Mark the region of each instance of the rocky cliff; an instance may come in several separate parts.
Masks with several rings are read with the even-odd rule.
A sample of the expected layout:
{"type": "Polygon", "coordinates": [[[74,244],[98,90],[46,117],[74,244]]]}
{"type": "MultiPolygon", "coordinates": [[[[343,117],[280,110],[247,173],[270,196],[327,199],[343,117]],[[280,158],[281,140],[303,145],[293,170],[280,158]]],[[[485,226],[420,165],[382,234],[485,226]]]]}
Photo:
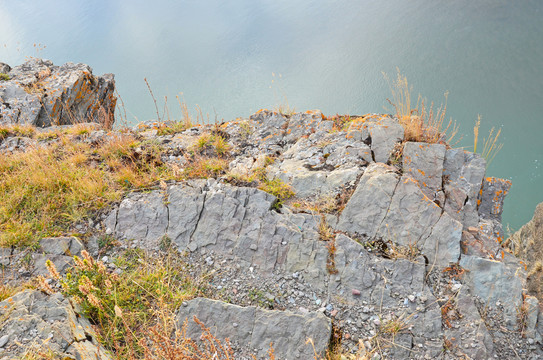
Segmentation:
{"type": "MultiPolygon", "coordinates": [[[[111,138],[129,135],[138,140],[130,157],[158,163],[174,174],[139,191],[128,191],[119,201],[74,223],[70,233],[77,237],[46,237],[27,250],[20,247],[0,248],[0,263],[12,283],[47,273],[46,260],[51,260],[62,274],[71,266],[71,256],[79,254],[86,248],[92,257],[101,259],[110,273],[121,274],[130,270],[115,258],[128,251],[143,251],[159,259],[173,249],[192,277],[204,279],[207,289],[194,299],[185,299],[176,310],[176,322],[188,338],[203,342],[202,327],[193,321],[195,315],[219,339],[229,338],[236,358],[268,358],[270,342],[276,359],[314,359],[331,350],[343,358],[374,359],[469,359],[511,358],[534,359],[542,356],[543,321],[537,299],[526,292],[526,265],[503,247],[502,209],[511,182],[487,176],[485,160],[475,154],[440,143],[405,142],[403,126],[393,116],[376,114],[327,117],[317,110],[287,115],[263,109],[250,117],[213,125],[182,126],[150,121],[131,130],[108,133],[92,129],[69,140],[103,148],[111,138]],[[144,146],[158,148],[158,157],[149,157],[144,146]]],[[[52,337],[55,350],[76,358],[108,358],[85,319],[69,315],[81,310],[60,295],[28,290],[0,302],[0,359],[7,359],[23,352],[27,343],[41,343],[52,337]],[[67,333],[62,342],[42,322],[67,333]],[[36,301],[59,309],[54,315],[44,307],[29,305],[36,301]],[[22,313],[27,320],[23,326],[19,319],[22,313]]],[[[46,137],[29,139],[26,147],[2,150],[11,157],[34,146],[49,147],[59,140],[46,137]]],[[[96,167],[114,165],[95,154],[89,161],[96,167]]]]}

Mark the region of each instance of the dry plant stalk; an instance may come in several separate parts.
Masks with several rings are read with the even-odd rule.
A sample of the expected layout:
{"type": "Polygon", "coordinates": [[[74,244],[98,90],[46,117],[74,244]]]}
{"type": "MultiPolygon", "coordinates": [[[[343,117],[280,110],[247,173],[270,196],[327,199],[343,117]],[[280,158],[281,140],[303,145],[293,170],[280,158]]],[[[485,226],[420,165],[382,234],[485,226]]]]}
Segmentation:
{"type": "Polygon", "coordinates": [[[445,121],[447,105],[448,92],[444,93],[445,101],[440,107],[435,110],[433,101],[427,108],[426,100],[419,95],[417,101],[416,107],[412,108],[411,103],[411,98],[412,86],[408,85],[407,77],[401,74],[397,67],[397,76],[395,80],[391,81],[386,73],[382,73],[388,83],[392,94],[393,100],[386,99],[394,107],[398,120],[405,130],[404,137],[406,141],[412,141],[434,143],[442,143],[447,144],[451,142],[458,132],[458,129],[455,122],[451,119],[447,122],[445,121]],[[447,137],[448,131],[451,134],[447,137]]]}
{"type": "MultiPolygon", "coordinates": [[[[492,161],[497,154],[503,147],[503,143],[498,143],[499,136],[501,135],[501,127],[496,133],[493,126],[489,132],[488,137],[483,139],[483,149],[481,155],[486,161],[487,167],[492,161]]],[[[476,153],[477,151],[478,140],[479,134],[479,130],[481,122],[481,116],[478,114],[478,118],[475,124],[474,129],[474,148],[473,152],[476,153]]]]}

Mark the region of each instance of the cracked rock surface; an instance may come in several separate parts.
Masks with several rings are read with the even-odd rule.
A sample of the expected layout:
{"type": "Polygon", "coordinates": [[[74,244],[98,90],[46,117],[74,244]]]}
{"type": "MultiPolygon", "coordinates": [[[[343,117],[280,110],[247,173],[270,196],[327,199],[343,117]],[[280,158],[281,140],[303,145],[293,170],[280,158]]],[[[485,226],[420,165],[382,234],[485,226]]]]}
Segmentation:
{"type": "MultiPolygon", "coordinates": [[[[201,327],[192,320],[194,316],[209,327],[213,335],[221,339],[228,338],[234,346],[240,344],[251,351],[257,350],[256,355],[263,358],[267,355],[271,344],[273,344],[274,354],[279,358],[292,358],[309,359],[313,357],[315,352],[322,355],[327,348],[332,328],[330,319],[320,313],[297,314],[289,311],[265,310],[254,306],[244,307],[229,304],[219,301],[202,298],[197,298],[189,301],[179,309],[177,316],[180,327],[187,320],[187,336],[194,339],[198,339],[201,333],[201,327]],[[305,341],[308,337],[313,339],[313,346],[305,341]]],[[[246,355],[238,354],[239,358],[250,358],[246,355]]]]}
{"type": "Polygon", "coordinates": [[[89,322],[78,314],[79,310],[75,308],[70,301],[58,293],[50,295],[34,290],[25,290],[1,302],[0,301],[1,337],[3,344],[0,348],[0,359],[4,360],[16,358],[32,348],[40,350],[51,350],[69,359],[100,359],[105,360],[112,359],[105,349],[96,342],[94,333],[89,322]]]}

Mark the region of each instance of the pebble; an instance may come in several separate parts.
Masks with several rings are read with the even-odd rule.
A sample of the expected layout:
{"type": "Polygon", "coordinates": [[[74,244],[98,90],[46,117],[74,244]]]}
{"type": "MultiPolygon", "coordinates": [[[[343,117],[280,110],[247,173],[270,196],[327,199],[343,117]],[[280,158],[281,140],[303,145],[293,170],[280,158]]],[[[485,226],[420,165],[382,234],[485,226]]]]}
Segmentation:
{"type": "Polygon", "coordinates": [[[1,337],[0,338],[0,348],[2,348],[8,343],[9,339],[9,335],[5,335],[1,337]]]}
{"type": "Polygon", "coordinates": [[[352,289],[352,295],[357,296],[361,295],[361,292],[360,291],[356,289],[352,289]]]}
{"type": "Polygon", "coordinates": [[[408,298],[409,301],[411,302],[415,302],[415,296],[413,295],[409,295],[408,298]]]}

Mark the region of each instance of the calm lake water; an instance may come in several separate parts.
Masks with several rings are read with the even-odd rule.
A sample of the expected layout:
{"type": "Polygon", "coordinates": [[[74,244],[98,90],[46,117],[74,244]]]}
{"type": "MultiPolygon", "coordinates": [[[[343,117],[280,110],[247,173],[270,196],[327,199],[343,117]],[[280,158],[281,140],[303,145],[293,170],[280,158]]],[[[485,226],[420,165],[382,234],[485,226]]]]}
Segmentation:
{"type": "Polygon", "coordinates": [[[57,65],[68,61],[88,63],[99,74],[110,72],[116,74],[117,85],[131,123],[156,117],[153,101],[143,80],[147,78],[159,103],[167,96],[172,117],[178,114],[175,96],[182,92],[189,107],[199,105],[212,121],[247,116],[261,108],[271,108],[287,99],[289,104],[299,110],[320,109],[326,114],[362,114],[370,112],[383,112],[390,92],[381,72],[394,76],[397,67],[407,76],[415,92],[441,103],[445,91],[449,91],[448,114],[459,123],[463,139],[457,146],[473,146],[473,126],[479,113],[483,118],[481,133],[486,134],[491,127],[502,128],[503,149],[489,167],[487,174],[513,180],[513,186],[505,204],[504,223],[516,229],[530,219],[537,203],[543,201],[543,50],[543,1],[465,0],[356,1],[246,0],[125,1],[115,0],[80,1],[68,0],[31,1],[25,0],[0,0],[0,60],[13,66],[22,63],[27,55],[52,59],[57,65]]]}

